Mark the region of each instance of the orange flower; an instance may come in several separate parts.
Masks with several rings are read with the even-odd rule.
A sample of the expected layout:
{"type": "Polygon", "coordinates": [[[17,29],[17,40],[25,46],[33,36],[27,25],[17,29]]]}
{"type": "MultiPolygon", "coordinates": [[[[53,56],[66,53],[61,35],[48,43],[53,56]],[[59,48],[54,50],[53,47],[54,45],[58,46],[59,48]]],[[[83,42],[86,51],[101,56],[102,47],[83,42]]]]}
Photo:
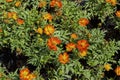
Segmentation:
{"type": "Polygon", "coordinates": [[[70,35],[72,37],[70,38],[77,39],[78,38],[77,34],[74,33],[70,35]]]}
{"type": "Polygon", "coordinates": [[[80,56],[84,57],[85,56],[87,55],[87,50],[82,51],[80,52],[80,56]]]}
{"type": "Polygon", "coordinates": [[[60,8],[62,7],[62,2],[59,0],[52,0],[50,3],[50,7],[55,7],[56,6],[60,8]]]}
{"type": "Polygon", "coordinates": [[[55,51],[57,51],[57,46],[55,45],[50,45],[48,44],[49,49],[55,51]]]}
{"type": "Polygon", "coordinates": [[[20,25],[24,24],[24,20],[23,20],[19,18],[20,19],[15,20],[18,22],[16,23],[20,25]]]}
{"type": "Polygon", "coordinates": [[[88,25],[89,24],[89,20],[86,18],[80,18],[79,21],[79,25],[84,26],[88,25]]]}
{"type": "Polygon", "coordinates": [[[67,44],[66,45],[66,51],[73,51],[71,50],[75,48],[75,44],[73,43],[69,43],[67,44]]]}
{"type": "Polygon", "coordinates": [[[62,2],[61,1],[57,1],[56,4],[60,9],[62,6],[62,2]]]}
{"type": "Polygon", "coordinates": [[[120,66],[117,66],[117,68],[115,70],[116,75],[119,76],[120,76],[120,66]]]}
{"type": "Polygon", "coordinates": [[[60,63],[65,64],[69,62],[69,56],[66,52],[62,54],[59,54],[59,58],[58,59],[60,63]]]}
{"type": "Polygon", "coordinates": [[[39,4],[40,9],[41,7],[45,7],[47,3],[45,2],[47,1],[41,1],[39,4]]]}
{"type": "Polygon", "coordinates": [[[82,39],[84,40],[79,40],[77,43],[77,47],[79,51],[86,51],[89,46],[89,42],[88,44],[87,40],[82,39]]]}
{"type": "Polygon", "coordinates": [[[23,68],[25,69],[20,70],[20,74],[19,75],[21,80],[26,80],[24,79],[29,80],[27,79],[26,79],[28,75],[30,72],[28,68],[23,68]]]}
{"type": "Polygon", "coordinates": [[[113,5],[114,7],[117,3],[117,0],[107,0],[105,1],[113,5]]]}
{"type": "Polygon", "coordinates": [[[51,25],[47,25],[46,27],[45,25],[44,32],[46,35],[50,35],[54,33],[55,29],[54,30],[54,26],[51,25]]]}
{"type": "Polygon", "coordinates": [[[53,18],[51,14],[49,13],[47,13],[43,15],[43,18],[46,20],[52,21],[53,18]]]}
{"type": "Polygon", "coordinates": [[[16,7],[19,7],[21,5],[21,1],[17,1],[15,4],[16,7]]]}
{"type": "Polygon", "coordinates": [[[104,67],[106,71],[109,71],[111,69],[111,65],[109,64],[105,64],[104,67]]]}
{"type": "Polygon", "coordinates": [[[12,2],[14,0],[6,0],[6,2],[12,2]]]}
{"type": "Polygon", "coordinates": [[[7,13],[8,17],[8,18],[12,18],[12,13],[10,12],[7,13]]]}
{"type": "Polygon", "coordinates": [[[42,34],[43,33],[43,29],[39,27],[36,31],[37,33],[42,34]]]}
{"type": "Polygon", "coordinates": [[[15,12],[8,12],[7,14],[8,18],[13,18],[15,21],[17,18],[17,13],[15,12]]]}
{"type": "Polygon", "coordinates": [[[54,50],[55,52],[57,50],[57,46],[55,46],[61,43],[61,40],[59,38],[55,37],[50,37],[52,38],[48,39],[47,44],[50,50],[54,50]]]}
{"type": "Polygon", "coordinates": [[[120,19],[120,10],[115,13],[117,17],[119,17],[120,19]]]}

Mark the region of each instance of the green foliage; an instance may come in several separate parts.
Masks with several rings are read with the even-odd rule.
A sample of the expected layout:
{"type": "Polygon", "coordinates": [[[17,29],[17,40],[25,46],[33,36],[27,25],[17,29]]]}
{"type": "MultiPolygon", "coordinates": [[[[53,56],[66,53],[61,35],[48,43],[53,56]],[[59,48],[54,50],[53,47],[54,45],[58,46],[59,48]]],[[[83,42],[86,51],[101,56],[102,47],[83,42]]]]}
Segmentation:
{"type": "MultiPolygon", "coordinates": [[[[101,80],[107,76],[103,76],[103,75],[106,70],[104,66],[104,65],[108,63],[112,65],[113,64],[120,65],[120,59],[116,61],[114,58],[115,54],[120,50],[120,41],[115,39],[108,39],[108,40],[105,38],[107,33],[109,29],[107,31],[107,27],[112,25],[109,23],[114,23],[112,26],[118,30],[119,30],[120,18],[114,15],[117,10],[117,6],[114,6],[104,0],[80,0],[80,3],[76,1],[65,0],[61,0],[62,4],[62,8],[59,7],[60,3],[57,3],[54,8],[53,6],[52,8],[50,4],[51,0],[21,0],[21,5],[17,7],[16,8],[15,4],[18,0],[15,0],[11,2],[6,2],[6,0],[0,0],[0,50],[4,47],[10,48],[11,50],[11,54],[15,52],[17,57],[18,56],[23,56],[23,55],[28,57],[26,65],[22,65],[22,66],[29,67],[27,65],[31,65],[35,67],[32,72],[36,74],[36,76],[35,80],[73,80],[101,80]],[[77,45],[79,40],[84,40],[88,41],[89,47],[85,49],[86,53],[86,55],[85,56],[81,56],[82,52],[81,49],[79,52],[79,50],[76,46],[77,45]],[[63,64],[60,60],[60,54],[63,54],[65,51],[69,56],[69,60],[67,63],[63,64]],[[74,43],[76,47],[71,51],[67,51],[66,43],[74,43]],[[55,31],[51,33],[52,30],[51,28],[47,28],[48,30],[47,32],[52,34],[51,35],[47,35],[45,31],[46,25],[51,25],[54,27],[55,31]],[[84,26],[81,25],[79,21],[82,18],[88,19],[89,23],[84,26]],[[58,42],[60,41],[51,40],[49,44],[48,40],[53,37],[57,37],[61,41],[60,45],[58,42]],[[97,16],[100,21],[99,23],[96,20],[95,23],[92,23],[92,18],[93,18],[97,16]],[[45,18],[49,18],[50,16],[44,16],[49,12],[51,16],[52,15],[52,20],[46,19],[45,18]],[[40,7],[39,8],[40,3],[42,3],[42,1],[45,1],[46,6],[40,7]],[[77,38],[71,38],[71,34],[73,34],[74,32],[77,36],[77,38]],[[8,13],[10,12],[14,12],[11,17],[11,14],[8,13]],[[16,21],[19,19],[23,20],[23,24],[22,21],[16,21]],[[55,51],[51,49],[56,48],[58,49],[55,51]],[[37,29],[41,27],[41,32],[37,29]],[[100,22],[103,25],[98,25],[100,22]],[[113,21],[109,21],[110,18],[113,21]],[[21,24],[18,23],[20,22],[21,24]]],[[[10,72],[5,68],[1,66],[0,67],[0,80],[5,80],[8,78],[12,80],[19,80],[20,78],[19,73],[20,67],[14,72],[10,72]],[[7,70],[7,75],[6,73],[7,70]]],[[[110,78],[108,79],[114,80],[114,77],[110,78]]],[[[115,71],[114,70],[111,65],[111,70],[115,71]]],[[[83,47],[87,45],[83,43],[83,47]]],[[[68,47],[71,48],[71,46],[68,47]]]]}

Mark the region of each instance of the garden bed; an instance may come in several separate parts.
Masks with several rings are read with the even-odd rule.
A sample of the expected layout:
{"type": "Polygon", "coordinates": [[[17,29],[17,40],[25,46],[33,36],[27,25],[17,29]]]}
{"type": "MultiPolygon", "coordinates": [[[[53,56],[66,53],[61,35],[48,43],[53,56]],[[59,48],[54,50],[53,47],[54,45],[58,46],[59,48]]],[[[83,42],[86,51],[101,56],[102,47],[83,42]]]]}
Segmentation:
{"type": "Polygon", "coordinates": [[[0,80],[120,80],[120,36],[119,38],[120,32],[120,2],[116,0],[103,0],[99,1],[93,0],[36,0],[23,0],[19,1],[15,0],[1,0],[0,3],[0,34],[0,80]]]}

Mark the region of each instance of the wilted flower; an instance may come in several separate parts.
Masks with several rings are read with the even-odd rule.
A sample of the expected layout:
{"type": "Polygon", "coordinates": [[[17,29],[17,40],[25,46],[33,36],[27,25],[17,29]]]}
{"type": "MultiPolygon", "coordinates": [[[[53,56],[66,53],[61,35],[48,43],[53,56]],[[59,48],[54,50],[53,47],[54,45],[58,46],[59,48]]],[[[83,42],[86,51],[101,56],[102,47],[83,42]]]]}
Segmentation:
{"type": "Polygon", "coordinates": [[[79,25],[84,26],[88,25],[89,24],[89,20],[86,18],[80,18],[79,21],[79,25]]]}
{"type": "Polygon", "coordinates": [[[47,25],[46,27],[45,25],[44,32],[46,35],[50,35],[54,33],[55,29],[54,30],[54,26],[51,25],[47,25]]]}
{"type": "Polygon", "coordinates": [[[59,54],[59,58],[58,59],[60,63],[65,64],[69,62],[69,56],[66,52],[62,54],[59,54]]]}

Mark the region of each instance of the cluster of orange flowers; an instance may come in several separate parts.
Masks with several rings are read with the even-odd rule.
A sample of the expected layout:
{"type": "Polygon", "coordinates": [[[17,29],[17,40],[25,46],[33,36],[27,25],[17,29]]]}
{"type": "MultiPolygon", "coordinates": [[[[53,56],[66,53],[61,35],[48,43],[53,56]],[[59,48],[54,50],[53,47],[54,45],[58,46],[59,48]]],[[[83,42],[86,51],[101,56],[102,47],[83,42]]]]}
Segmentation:
{"type": "Polygon", "coordinates": [[[61,42],[61,40],[57,37],[52,37],[48,39],[47,44],[50,50],[58,51],[57,50],[57,46],[55,45],[59,45],[61,42]]]}
{"type": "Polygon", "coordinates": [[[54,30],[54,26],[50,25],[46,25],[43,30],[41,27],[38,27],[38,29],[34,31],[40,34],[43,34],[43,31],[46,35],[50,36],[54,33],[55,29],[54,30]]]}
{"type": "MultiPolygon", "coordinates": [[[[21,1],[16,1],[15,4],[16,7],[19,7],[21,5],[21,1]]],[[[12,2],[14,0],[6,0],[6,2],[12,2]]]]}
{"type": "Polygon", "coordinates": [[[27,68],[23,68],[25,69],[21,69],[19,74],[20,78],[20,80],[32,80],[37,77],[36,76],[36,75],[32,73],[29,72],[31,71],[27,68]]]}
{"type": "MultiPolygon", "coordinates": [[[[24,24],[24,20],[18,17],[16,12],[8,12],[6,13],[8,14],[4,13],[4,16],[8,18],[9,19],[13,19],[18,23],[16,24],[20,25],[24,24]]],[[[9,20],[5,20],[5,22],[9,23],[9,20]]]]}
{"type": "MultiPolygon", "coordinates": [[[[51,0],[49,5],[51,6],[49,7],[56,7],[61,8],[62,6],[62,2],[59,0],[51,0]]],[[[39,6],[40,7],[45,7],[47,4],[47,2],[45,1],[40,1],[39,6]]]]}
{"type": "MultiPolygon", "coordinates": [[[[18,17],[16,12],[7,12],[7,18],[11,18],[15,20],[16,20],[17,24],[19,25],[24,24],[24,20],[18,17]]],[[[16,1],[15,4],[16,7],[19,7],[21,5],[21,1],[16,1]]],[[[6,2],[12,2],[14,0],[6,0],[6,2]]],[[[5,22],[9,22],[7,19],[5,22]]]]}
{"type": "MultiPolygon", "coordinates": [[[[120,66],[117,66],[114,71],[118,77],[119,75],[120,77],[120,66]]],[[[110,64],[105,64],[104,67],[106,71],[108,71],[113,68],[111,66],[110,64]]]]}
{"type": "Polygon", "coordinates": [[[81,56],[86,56],[88,47],[89,47],[89,44],[87,40],[83,39],[84,40],[79,40],[77,43],[77,47],[79,51],[81,56]]]}

